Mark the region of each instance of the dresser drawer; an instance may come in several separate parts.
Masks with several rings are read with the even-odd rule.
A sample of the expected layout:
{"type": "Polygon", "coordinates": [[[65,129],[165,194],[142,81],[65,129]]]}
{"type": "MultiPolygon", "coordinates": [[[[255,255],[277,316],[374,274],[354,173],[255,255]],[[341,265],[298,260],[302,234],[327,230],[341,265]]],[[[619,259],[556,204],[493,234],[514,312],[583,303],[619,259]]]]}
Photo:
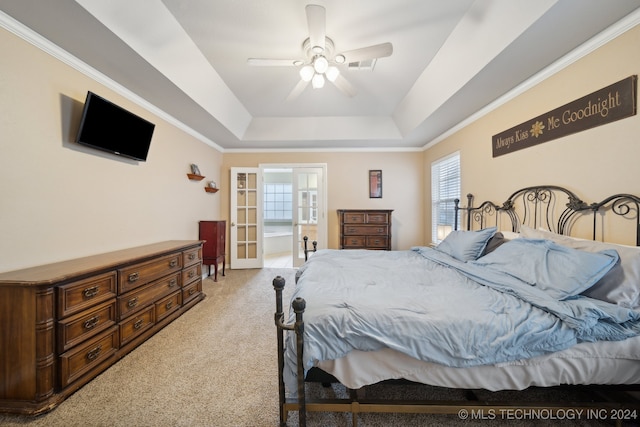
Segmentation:
{"type": "Polygon", "coordinates": [[[131,318],[120,324],[120,345],[121,347],[153,326],[155,322],[155,308],[153,304],[144,310],[135,315],[131,316],[131,318]]]}
{"type": "Polygon", "coordinates": [[[62,320],[58,322],[57,330],[58,334],[58,351],[61,353],[104,330],[116,323],[116,299],[115,298],[105,303],[100,304],[86,311],[62,320]]]}
{"type": "Polygon", "coordinates": [[[199,296],[202,291],[202,280],[200,279],[184,287],[182,291],[182,297],[183,305],[186,304],[193,299],[199,296]]]}
{"type": "Polygon", "coordinates": [[[366,240],[367,247],[374,249],[377,248],[387,248],[388,246],[388,238],[385,236],[368,236],[367,235],[366,240]]]}
{"type": "Polygon", "coordinates": [[[384,236],[388,234],[388,227],[385,225],[343,225],[343,234],[346,236],[357,235],[372,236],[370,235],[384,236]]]}
{"type": "Polygon", "coordinates": [[[161,321],[165,317],[180,309],[182,302],[182,292],[178,291],[166,297],[155,303],[156,322],[161,321]]]}
{"type": "Polygon", "coordinates": [[[362,224],[366,222],[366,214],[363,212],[346,212],[348,213],[343,213],[343,222],[346,224],[362,224]]]}
{"type": "Polygon", "coordinates": [[[62,318],[89,308],[99,303],[115,297],[117,290],[117,275],[116,270],[86,279],[62,285],[57,288],[57,306],[58,318],[62,318]]]}
{"type": "Polygon", "coordinates": [[[180,285],[180,273],[175,273],[171,275],[163,278],[125,295],[118,297],[118,302],[119,318],[121,320],[151,304],[158,299],[178,289],[180,285]]]}
{"type": "Polygon", "coordinates": [[[191,282],[197,279],[202,277],[201,263],[188,268],[187,268],[182,271],[182,286],[186,286],[191,282]]]}
{"type": "Polygon", "coordinates": [[[387,213],[367,213],[366,218],[366,222],[369,224],[388,224],[389,222],[389,214],[387,213]]]}
{"type": "Polygon", "coordinates": [[[190,265],[202,262],[202,247],[198,247],[193,249],[183,252],[183,266],[186,267],[190,265]]]}
{"type": "Polygon", "coordinates": [[[119,270],[118,290],[120,295],[173,272],[181,270],[182,266],[182,252],[172,254],[143,263],[133,265],[119,270]]]}
{"type": "Polygon", "coordinates": [[[346,248],[365,248],[366,246],[366,237],[364,236],[344,236],[342,242],[342,246],[346,248]]]}
{"type": "Polygon", "coordinates": [[[108,330],[67,352],[60,355],[60,375],[61,387],[65,387],[77,379],[86,374],[101,363],[115,354],[118,348],[118,326],[113,326],[108,330]]]}

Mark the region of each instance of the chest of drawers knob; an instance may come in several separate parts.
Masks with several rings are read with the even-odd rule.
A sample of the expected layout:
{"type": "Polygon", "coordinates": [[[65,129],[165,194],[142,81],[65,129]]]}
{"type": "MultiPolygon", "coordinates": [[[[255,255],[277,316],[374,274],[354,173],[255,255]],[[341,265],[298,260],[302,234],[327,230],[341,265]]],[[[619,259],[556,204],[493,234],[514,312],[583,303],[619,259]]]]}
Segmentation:
{"type": "Polygon", "coordinates": [[[98,294],[99,292],[99,287],[97,286],[94,286],[84,289],[83,294],[85,297],[86,298],[92,298],[98,294]]]}
{"type": "Polygon", "coordinates": [[[90,330],[88,329],[93,329],[99,322],[99,316],[94,316],[91,318],[86,320],[83,325],[85,329],[90,330]]]}
{"type": "Polygon", "coordinates": [[[102,349],[101,345],[98,345],[98,346],[87,352],[86,356],[89,361],[93,361],[95,359],[99,356],[102,349]]]}

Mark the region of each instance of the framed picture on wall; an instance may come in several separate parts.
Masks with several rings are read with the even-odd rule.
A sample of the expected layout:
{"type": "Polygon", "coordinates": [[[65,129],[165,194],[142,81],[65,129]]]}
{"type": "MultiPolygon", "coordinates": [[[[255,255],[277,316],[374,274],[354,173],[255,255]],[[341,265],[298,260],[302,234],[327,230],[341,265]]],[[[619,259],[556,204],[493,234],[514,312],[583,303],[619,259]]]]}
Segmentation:
{"type": "Polygon", "coordinates": [[[382,170],[369,170],[369,198],[382,198],[382,170]]]}

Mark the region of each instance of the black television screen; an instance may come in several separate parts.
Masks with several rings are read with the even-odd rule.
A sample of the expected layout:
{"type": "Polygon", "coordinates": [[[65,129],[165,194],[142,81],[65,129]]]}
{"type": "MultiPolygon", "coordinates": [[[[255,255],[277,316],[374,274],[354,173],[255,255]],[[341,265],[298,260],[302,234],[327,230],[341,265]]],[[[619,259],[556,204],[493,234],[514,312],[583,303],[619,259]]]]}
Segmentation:
{"type": "Polygon", "coordinates": [[[155,125],[136,115],[89,91],[87,95],[76,141],[77,143],[137,160],[142,161],[146,160],[155,125]]]}

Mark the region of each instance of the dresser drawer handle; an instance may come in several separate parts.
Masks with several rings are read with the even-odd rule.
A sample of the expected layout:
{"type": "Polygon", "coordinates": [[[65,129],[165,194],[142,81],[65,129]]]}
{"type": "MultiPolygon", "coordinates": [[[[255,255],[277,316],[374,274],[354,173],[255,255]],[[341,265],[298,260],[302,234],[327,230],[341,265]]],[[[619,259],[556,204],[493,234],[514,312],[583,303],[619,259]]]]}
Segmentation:
{"type": "Polygon", "coordinates": [[[99,316],[96,315],[96,316],[86,320],[83,325],[85,329],[91,329],[95,327],[99,322],[99,316]]]}
{"type": "Polygon", "coordinates": [[[91,298],[95,296],[99,293],[99,288],[98,286],[95,286],[91,287],[84,289],[83,293],[85,298],[91,298]]]}
{"type": "Polygon", "coordinates": [[[177,266],[178,265],[178,261],[176,259],[172,259],[169,264],[170,267],[172,268],[177,266]]]}
{"type": "Polygon", "coordinates": [[[139,278],[139,274],[138,272],[134,272],[134,273],[129,274],[128,279],[129,282],[134,282],[138,280],[139,278]]]}
{"type": "Polygon", "coordinates": [[[86,357],[89,361],[92,361],[96,359],[99,355],[101,351],[101,345],[98,345],[97,347],[87,352],[86,357]]]}
{"type": "Polygon", "coordinates": [[[383,228],[379,228],[378,230],[379,231],[377,232],[382,234],[384,231],[384,229],[383,228]]]}
{"type": "Polygon", "coordinates": [[[175,279],[173,279],[169,281],[168,286],[169,287],[171,288],[177,285],[177,280],[175,279]]]}
{"type": "Polygon", "coordinates": [[[193,295],[196,291],[196,289],[195,288],[191,288],[189,291],[189,295],[193,295]]]}
{"type": "Polygon", "coordinates": [[[189,253],[189,260],[192,260],[196,258],[196,254],[195,253],[191,253],[190,255],[189,253]]]}
{"type": "Polygon", "coordinates": [[[173,307],[173,303],[174,302],[170,301],[166,303],[165,307],[167,310],[171,309],[172,305],[173,307]]]}
{"type": "Polygon", "coordinates": [[[138,301],[138,297],[134,297],[127,302],[127,306],[131,308],[135,307],[137,305],[138,301]]]}
{"type": "Polygon", "coordinates": [[[348,232],[352,233],[356,231],[356,229],[352,227],[353,228],[349,228],[348,231],[348,232]]]}
{"type": "Polygon", "coordinates": [[[189,271],[188,276],[190,278],[194,277],[195,276],[195,272],[196,271],[193,270],[189,271]]]}
{"type": "Polygon", "coordinates": [[[141,328],[144,322],[144,320],[142,319],[140,319],[136,321],[133,326],[135,330],[136,329],[137,330],[141,328]]]}
{"type": "Polygon", "coordinates": [[[375,241],[374,239],[374,244],[380,244],[380,240],[376,239],[375,241]]]}
{"type": "Polygon", "coordinates": [[[352,216],[352,221],[354,221],[358,220],[358,217],[356,216],[352,216]]]}

